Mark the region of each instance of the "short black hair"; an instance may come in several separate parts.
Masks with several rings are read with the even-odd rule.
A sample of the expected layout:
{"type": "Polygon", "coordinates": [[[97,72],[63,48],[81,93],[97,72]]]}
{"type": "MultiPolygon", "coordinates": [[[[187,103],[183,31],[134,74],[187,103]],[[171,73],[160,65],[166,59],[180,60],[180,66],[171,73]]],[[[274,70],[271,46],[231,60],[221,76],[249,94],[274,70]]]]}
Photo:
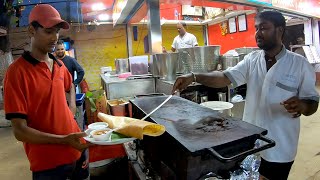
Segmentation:
{"type": "Polygon", "coordinates": [[[284,17],[280,12],[272,10],[265,10],[267,11],[263,11],[258,13],[255,18],[257,19],[258,18],[266,20],[271,22],[276,27],[282,27],[284,30],[282,37],[284,36],[286,27],[286,21],[284,17]]]}
{"type": "Polygon", "coordinates": [[[185,22],[182,21],[177,24],[181,24],[184,28],[185,27],[187,26],[185,22]]]}
{"type": "MultiPolygon", "coordinates": [[[[32,26],[37,30],[39,28],[45,28],[43,26],[36,21],[33,21],[29,24],[32,26]]],[[[62,22],[58,24],[53,27],[62,28],[63,26],[63,22],[62,22]]]]}
{"type": "Polygon", "coordinates": [[[33,21],[29,24],[32,26],[33,26],[36,31],[38,28],[43,28],[42,24],[41,26],[37,21],[33,21]]]}
{"type": "Polygon", "coordinates": [[[57,43],[57,45],[63,45],[64,43],[64,41],[63,40],[59,40],[57,43]]]}

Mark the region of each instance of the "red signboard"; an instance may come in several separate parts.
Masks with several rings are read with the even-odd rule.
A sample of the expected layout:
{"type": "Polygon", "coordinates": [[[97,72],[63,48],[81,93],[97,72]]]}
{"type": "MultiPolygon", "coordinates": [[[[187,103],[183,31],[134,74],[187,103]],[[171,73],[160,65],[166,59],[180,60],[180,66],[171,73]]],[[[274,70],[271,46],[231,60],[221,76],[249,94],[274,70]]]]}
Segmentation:
{"type": "Polygon", "coordinates": [[[297,12],[312,16],[320,17],[320,0],[272,0],[272,6],[290,10],[297,11],[297,12]]]}

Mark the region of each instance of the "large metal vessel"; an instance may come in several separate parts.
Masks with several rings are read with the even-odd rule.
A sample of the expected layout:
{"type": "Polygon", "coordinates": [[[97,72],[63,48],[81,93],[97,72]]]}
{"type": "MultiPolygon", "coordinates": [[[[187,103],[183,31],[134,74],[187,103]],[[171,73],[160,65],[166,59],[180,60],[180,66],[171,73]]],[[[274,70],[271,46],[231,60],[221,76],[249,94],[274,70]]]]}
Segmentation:
{"type": "Polygon", "coordinates": [[[186,48],[178,49],[179,55],[179,57],[178,72],[183,73],[189,73],[190,71],[197,72],[209,72],[217,69],[217,66],[219,62],[220,50],[221,46],[215,45],[211,45],[213,46],[201,46],[189,48],[186,48]]]}
{"type": "Polygon", "coordinates": [[[158,72],[154,74],[156,74],[168,81],[175,80],[177,71],[178,61],[179,53],[159,53],[161,54],[157,54],[153,55],[153,64],[155,69],[154,70],[158,72]]]}

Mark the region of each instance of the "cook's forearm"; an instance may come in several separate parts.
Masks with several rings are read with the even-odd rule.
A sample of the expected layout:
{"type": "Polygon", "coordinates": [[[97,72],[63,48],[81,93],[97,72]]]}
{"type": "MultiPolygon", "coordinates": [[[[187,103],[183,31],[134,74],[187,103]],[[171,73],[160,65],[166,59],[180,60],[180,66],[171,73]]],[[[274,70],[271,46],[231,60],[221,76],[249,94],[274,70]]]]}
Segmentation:
{"type": "Polygon", "coordinates": [[[58,135],[42,132],[38,130],[28,127],[26,122],[22,122],[26,120],[22,119],[13,119],[11,120],[12,122],[13,132],[17,140],[28,143],[41,144],[66,144],[65,140],[64,139],[65,136],[63,135],[58,135]]]}
{"type": "Polygon", "coordinates": [[[222,72],[218,71],[214,71],[210,73],[195,73],[196,79],[197,82],[206,86],[212,87],[215,88],[220,88],[225,87],[231,84],[231,82],[222,72]]]}

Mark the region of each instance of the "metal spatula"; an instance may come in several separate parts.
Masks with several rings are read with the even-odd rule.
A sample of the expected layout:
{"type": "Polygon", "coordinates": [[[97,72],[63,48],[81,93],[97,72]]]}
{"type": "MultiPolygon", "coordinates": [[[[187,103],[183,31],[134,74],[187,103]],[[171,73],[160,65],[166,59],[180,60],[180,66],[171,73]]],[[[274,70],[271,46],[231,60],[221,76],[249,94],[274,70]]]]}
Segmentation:
{"type": "Polygon", "coordinates": [[[140,120],[145,120],[147,118],[151,115],[161,107],[172,98],[173,95],[169,95],[165,100],[166,101],[164,101],[158,106],[149,113],[144,117],[140,120]]]}

